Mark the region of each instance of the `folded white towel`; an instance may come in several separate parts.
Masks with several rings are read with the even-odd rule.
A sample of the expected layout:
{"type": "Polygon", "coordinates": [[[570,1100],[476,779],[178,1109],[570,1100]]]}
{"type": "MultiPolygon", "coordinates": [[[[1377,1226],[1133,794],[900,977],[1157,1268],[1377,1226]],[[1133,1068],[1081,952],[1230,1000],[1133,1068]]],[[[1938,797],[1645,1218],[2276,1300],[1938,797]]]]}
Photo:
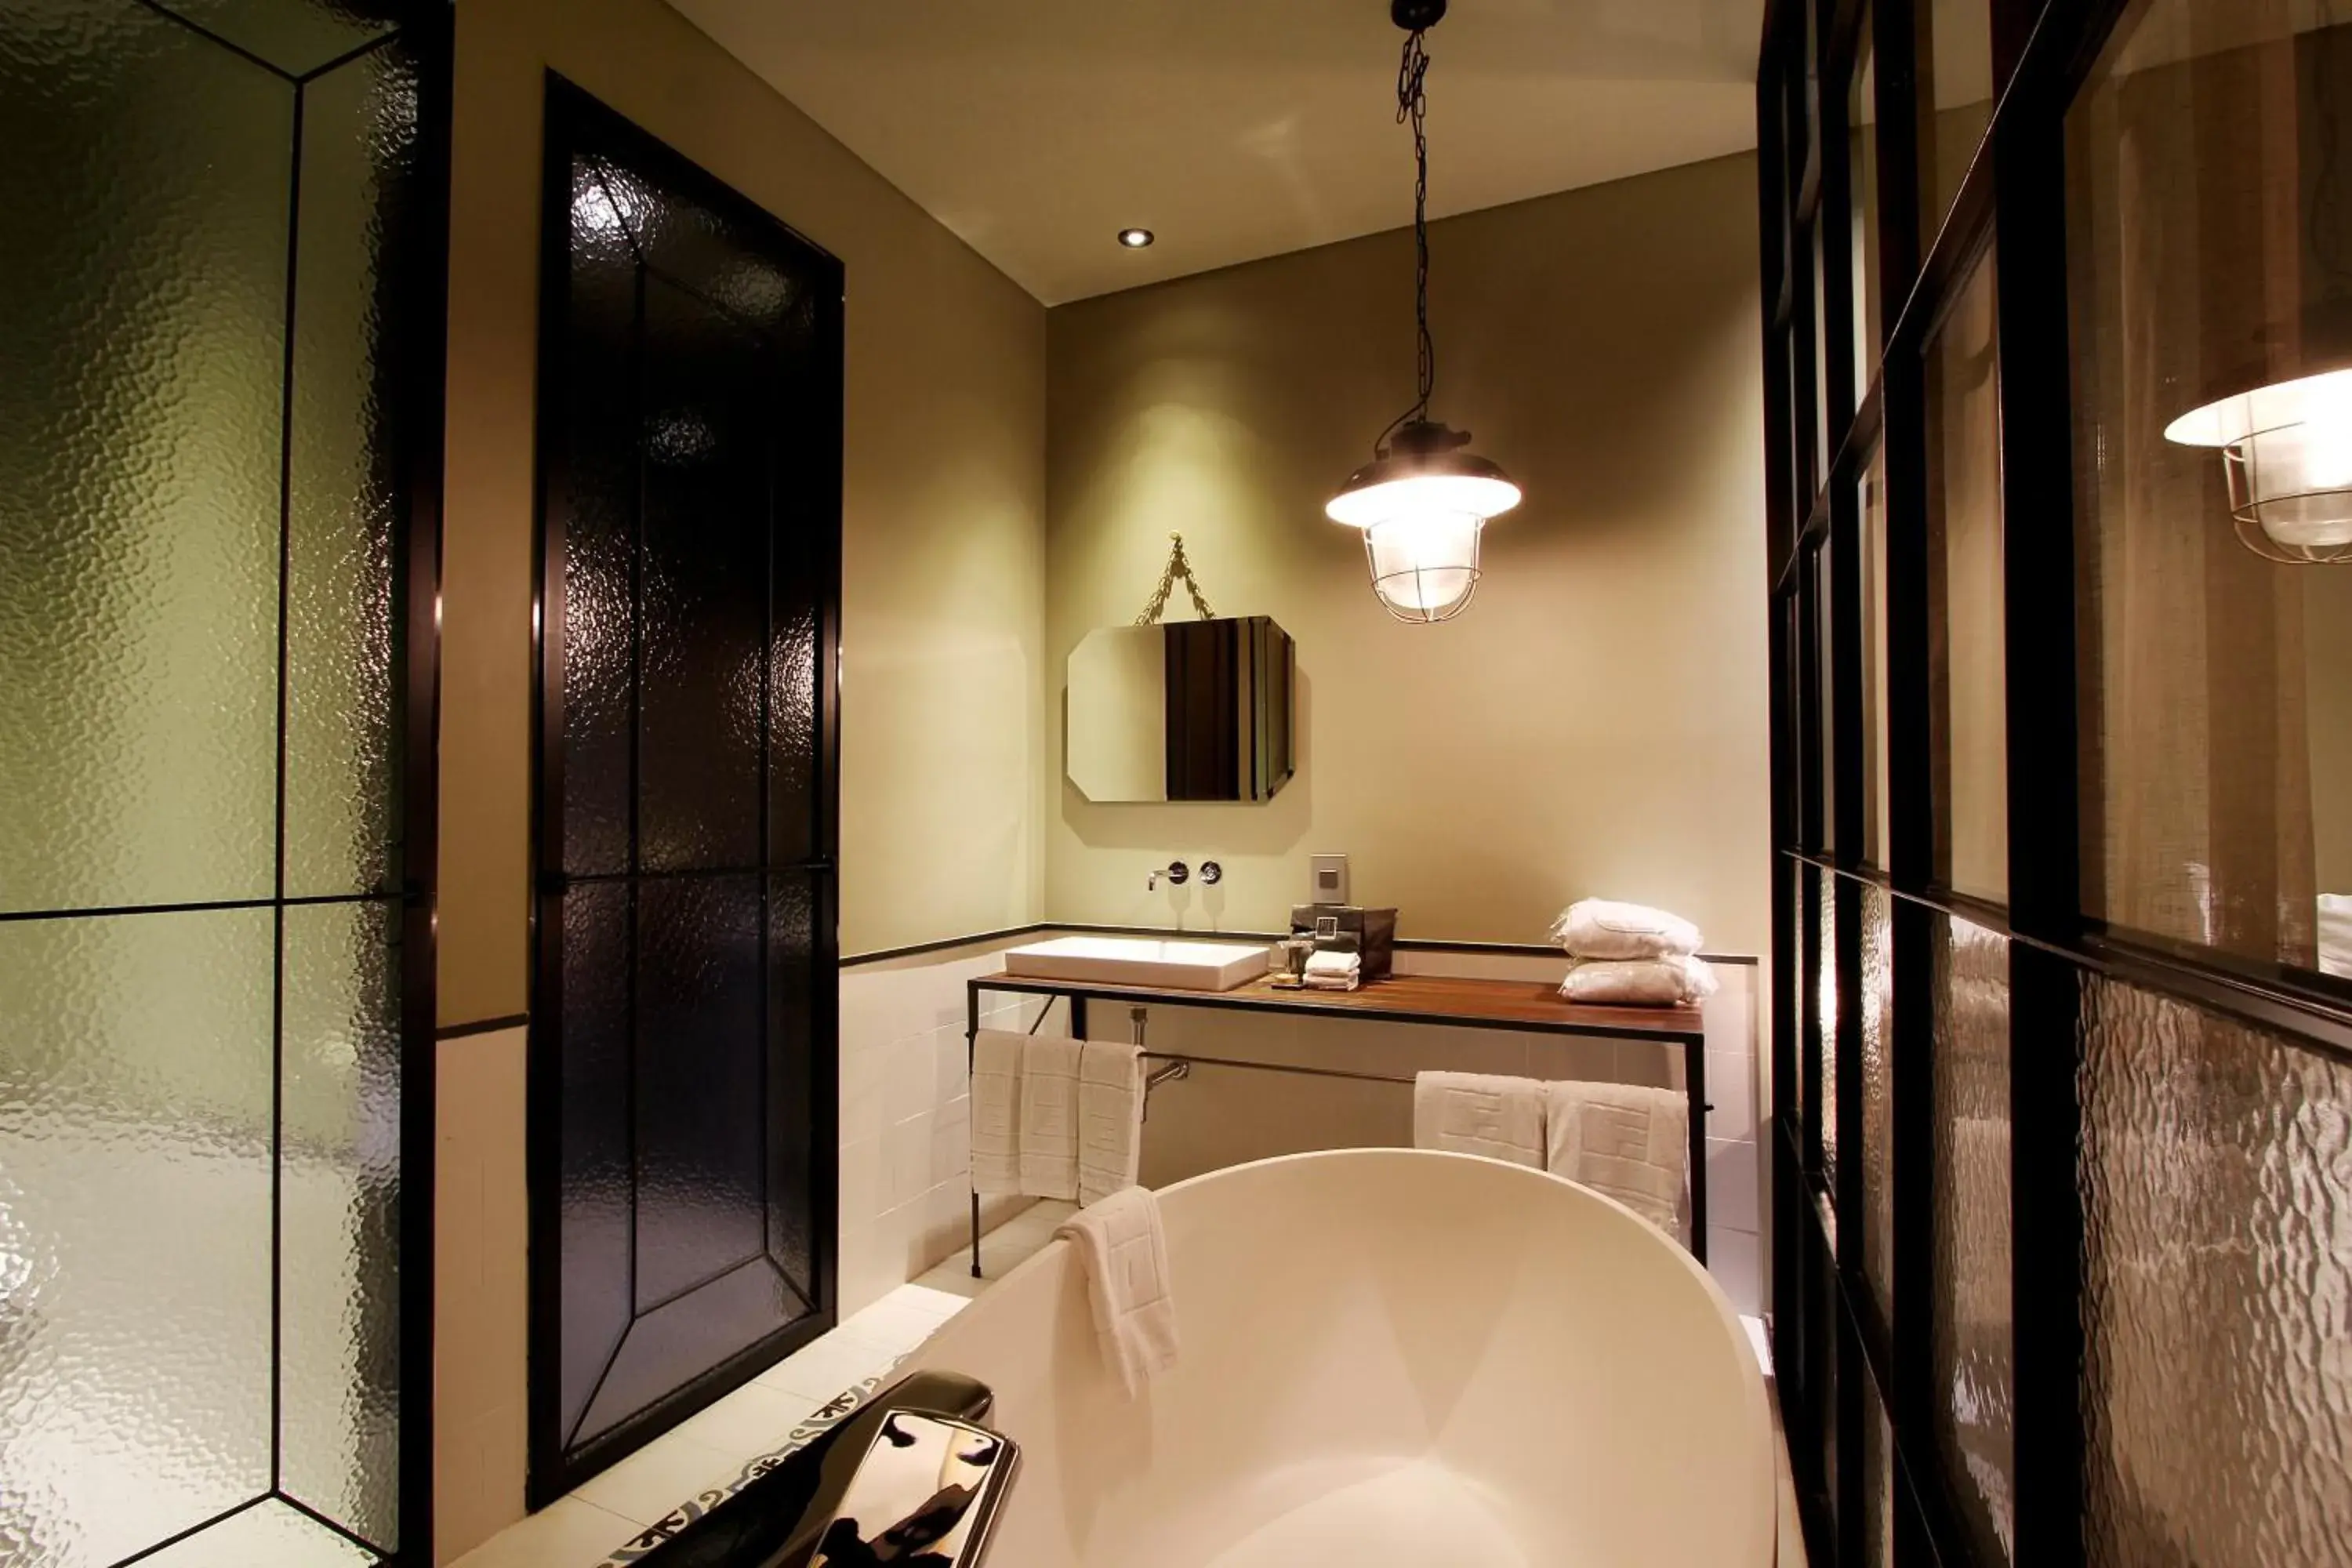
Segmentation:
{"type": "Polygon", "coordinates": [[[1716,993],[1719,986],[1708,965],[1697,957],[1686,955],[1652,960],[1576,960],[1559,988],[1559,994],[1569,1001],[1591,1005],[1670,1005],[1700,1000],[1716,993]]]}
{"type": "Polygon", "coordinates": [[[1352,977],[1360,974],[1361,961],[1360,952],[1339,950],[1321,950],[1309,954],[1305,972],[1307,976],[1340,976],[1352,977]]]}
{"type": "Polygon", "coordinates": [[[1136,1183],[1139,1173],[1144,1075],[1141,1047],[1131,1044],[1088,1040],[1082,1047],[1078,1094],[1079,1131],[1077,1202],[1090,1205],[1136,1183]]]}
{"type": "Polygon", "coordinates": [[[2317,950],[2318,966],[2322,973],[2352,977],[2352,895],[2339,894],[2318,894],[2317,950]]]}
{"type": "Polygon", "coordinates": [[[1541,1169],[1546,1168],[1546,1084],[1529,1079],[1444,1071],[1426,1071],[1416,1074],[1414,1087],[1414,1147],[1472,1154],[1541,1169]]]}
{"type": "Polygon", "coordinates": [[[1150,1378],[1174,1364],[1178,1349],[1167,1249],[1156,1198],[1148,1189],[1131,1185],[1078,1212],[1056,1229],[1055,1236],[1072,1240],[1085,1276],[1098,1342],[1106,1366],[1132,1399],[1150,1378]]]}
{"type": "Polygon", "coordinates": [[[1021,1194],[1019,1113],[1022,1058],[1029,1042],[1025,1035],[982,1029],[974,1038],[971,1086],[971,1176],[973,1192],[984,1195],[1021,1194]]]}
{"type": "Polygon", "coordinates": [[[1621,1202],[1672,1237],[1688,1242],[1682,1207],[1690,1176],[1688,1154],[1689,1102],[1682,1091],[1611,1083],[1561,1081],[1547,1084],[1548,1171],[1592,1188],[1621,1202]]]}
{"type": "Polygon", "coordinates": [[[1703,943],[1701,931],[1692,922],[1661,910],[1613,900],[1588,899],[1571,905],[1552,926],[1551,937],[1574,957],[1639,961],[1696,953],[1703,943]]]}
{"type": "Polygon", "coordinates": [[[1077,1040],[1049,1037],[1027,1038],[1023,1057],[1019,1102],[1020,1191],[1029,1195],[1071,1201],[1077,1196],[1079,1153],[1079,1070],[1083,1047],[1077,1040]]]}

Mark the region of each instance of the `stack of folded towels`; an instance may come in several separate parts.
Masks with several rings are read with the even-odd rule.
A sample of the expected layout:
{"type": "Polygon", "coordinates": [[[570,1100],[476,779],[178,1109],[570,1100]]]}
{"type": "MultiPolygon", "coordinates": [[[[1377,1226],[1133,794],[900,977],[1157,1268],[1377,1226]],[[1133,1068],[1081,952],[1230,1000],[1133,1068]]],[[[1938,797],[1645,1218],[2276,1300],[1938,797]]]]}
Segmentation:
{"type": "Polygon", "coordinates": [[[2352,978],[2352,895],[2321,894],[2317,896],[2318,912],[2317,938],[2318,965],[2322,973],[2352,978]]]}
{"type": "Polygon", "coordinates": [[[1360,954],[1355,952],[1318,951],[1309,955],[1302,979],[1306,988],[1353,992],[1360,985],[1360,954]]]}
{"type": "Polygon", "coordinates": [[[1692,922],[1663,910],[1630,903],[1593,899],[1572,904],[1554,924],[1550,935],[1570,955],[1572,966],[1559,991],[1563,998],[1575,1003],[1623,1005],[1674,1005],[1699,1000],[1714,994],[1718,985],[1708,966],[1696,955],[1702,942],[1702,933],[1692,922]]]}

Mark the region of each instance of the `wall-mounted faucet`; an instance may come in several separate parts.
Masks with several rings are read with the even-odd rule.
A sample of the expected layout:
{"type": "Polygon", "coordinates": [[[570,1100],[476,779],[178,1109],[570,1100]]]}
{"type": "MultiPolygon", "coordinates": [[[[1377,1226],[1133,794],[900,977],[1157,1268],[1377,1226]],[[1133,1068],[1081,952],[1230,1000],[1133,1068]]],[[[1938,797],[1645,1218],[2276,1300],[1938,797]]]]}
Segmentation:
{"type": "Polygon", "coordinates": [[[1155,891],[1160,878],[1165,877],[1172,885],[1181,886],[1189,881],[1191,875],[1190,868],[1181,859],[1171,861],[1166,868],[1154,868],[1148,876],[1147,891],[1155,891]]]}

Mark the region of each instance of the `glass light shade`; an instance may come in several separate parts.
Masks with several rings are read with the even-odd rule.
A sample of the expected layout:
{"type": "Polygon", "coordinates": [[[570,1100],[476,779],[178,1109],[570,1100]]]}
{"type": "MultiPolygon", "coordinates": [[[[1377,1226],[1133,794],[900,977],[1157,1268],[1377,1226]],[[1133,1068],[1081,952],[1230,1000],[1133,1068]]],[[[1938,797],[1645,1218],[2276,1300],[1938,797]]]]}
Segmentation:
{"type": "Polygon", "coordinates": [[[2221,399],[2179,416],[2164,432],[2170,442],[2221,448],[2238,535],[2248,547],[2272,560],[2298,563],[2352,561],[2352,368],[2271,384],[2221,399]]]}
{"type": "Polygon", "coordinates": [[[1363,530],[1373,588],[1393,616],[1410,622],[1442,622],[1466,607],[1478,583],[1481,537],[1486,521],[1519,504],[1522,491],[1494,463],[1468,453],[1406,449],[1394,452],[1359,470],[1325,508],[1330,520],[1363,530]]]}

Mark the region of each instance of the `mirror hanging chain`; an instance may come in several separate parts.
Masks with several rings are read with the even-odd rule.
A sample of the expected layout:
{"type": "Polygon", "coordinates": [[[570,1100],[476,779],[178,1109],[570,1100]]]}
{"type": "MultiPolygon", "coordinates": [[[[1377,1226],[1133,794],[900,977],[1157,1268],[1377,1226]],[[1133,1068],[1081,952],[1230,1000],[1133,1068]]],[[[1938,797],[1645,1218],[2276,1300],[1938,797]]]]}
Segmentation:
{"type": "Polygon", "coordinates": [[[1171,546],[1168,562],[1157,588],[1133,624],[1137,626],[1152,626],[1160,622],[1176,582],[1181,577],[1185,584],[1194,608],[1201,620],[1211,620],[1215,618],[1187,558],[1181,532],[1171,532],[1171,546]]]}

